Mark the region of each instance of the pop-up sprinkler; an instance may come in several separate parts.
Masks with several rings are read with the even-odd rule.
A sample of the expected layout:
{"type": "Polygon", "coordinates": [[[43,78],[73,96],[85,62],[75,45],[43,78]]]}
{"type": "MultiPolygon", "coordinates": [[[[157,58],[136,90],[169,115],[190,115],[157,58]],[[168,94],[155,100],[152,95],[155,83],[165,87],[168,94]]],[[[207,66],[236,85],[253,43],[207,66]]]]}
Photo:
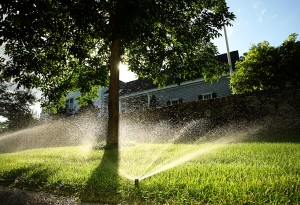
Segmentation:
{"type": "Polygon", "coordinates": [[[136,188],[139,188],[139,179],[135,179],[134,182],[134,184],[136,188]]]}

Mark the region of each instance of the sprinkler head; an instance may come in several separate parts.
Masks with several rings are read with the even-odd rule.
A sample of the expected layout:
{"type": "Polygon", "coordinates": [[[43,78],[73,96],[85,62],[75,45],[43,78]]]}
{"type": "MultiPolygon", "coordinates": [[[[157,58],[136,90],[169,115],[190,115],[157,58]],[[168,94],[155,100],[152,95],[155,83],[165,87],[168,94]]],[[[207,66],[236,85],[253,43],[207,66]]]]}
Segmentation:
{"type": "Polygon", "coordinates": [[[139,186],[139,179],[135,179],[134,182],[135,187],[138,188],[139,186]]]}

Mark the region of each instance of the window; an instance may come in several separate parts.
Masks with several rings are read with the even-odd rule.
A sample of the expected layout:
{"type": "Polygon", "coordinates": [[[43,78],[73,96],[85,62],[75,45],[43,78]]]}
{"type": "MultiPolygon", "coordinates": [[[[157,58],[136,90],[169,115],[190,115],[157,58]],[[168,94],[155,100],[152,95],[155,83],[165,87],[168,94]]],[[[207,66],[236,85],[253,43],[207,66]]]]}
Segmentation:
{"type": "Polygon", "coordinates": [[[203,100],[212,99],[212,94],[204,94],[206,95],[202,95],[202,98],[205,99],[203,100]]]}
{"type": "Polygon", "coordinates": [[[73,110],[74,108],[74,98],[71,98],[67,100],[66,103],[66,109],[69,110],[73,110]]]}
{"type": "Polygon", "coordinates": [[[209,93],[201,95],[198,96],[198,100],[206,100],[210,99],[217,98],[217,93],[215,92],[213,93],[209,93]]]}
{"type": "Polygon", "coordinates": [[[172,102],[171,100],[171,105],[175,105],[179,103],[178,100],[173,100],[172,102]]]}
{"type": "Polygon", "coordinates": [[[181,99],[176,99],[169,101],[167,101],[167,106],[175,105],[183,103],[183,99],[179,98],[181,99]]]}

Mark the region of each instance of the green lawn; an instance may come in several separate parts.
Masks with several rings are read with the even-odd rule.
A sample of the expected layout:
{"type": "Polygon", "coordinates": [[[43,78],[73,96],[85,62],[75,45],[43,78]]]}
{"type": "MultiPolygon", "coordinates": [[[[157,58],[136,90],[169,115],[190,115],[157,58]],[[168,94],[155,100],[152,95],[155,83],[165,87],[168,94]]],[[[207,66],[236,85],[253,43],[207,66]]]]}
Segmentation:
{"type": "Polygon", "coordinates": [[[57,194],[77,196],[81,201],[118,202],[124,204],[300,204],[300,144],[294,143],[240,143],[220,144],[206,143],[193,145],[189,144],[137,144],[116,150],[91,150],[84,146],[37,149],[10,153],[0,154],[0,184],[7,186],[21,187],[26,189],[41,190],[57,194]],[[139,187],[134,186],[133,178],[145,178],[139,182],[139,187]]]}

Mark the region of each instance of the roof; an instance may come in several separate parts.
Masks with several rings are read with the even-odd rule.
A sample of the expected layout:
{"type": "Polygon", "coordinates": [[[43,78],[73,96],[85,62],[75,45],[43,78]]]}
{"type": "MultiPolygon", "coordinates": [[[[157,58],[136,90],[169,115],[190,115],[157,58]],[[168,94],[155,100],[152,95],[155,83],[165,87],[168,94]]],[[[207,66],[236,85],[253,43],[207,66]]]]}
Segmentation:
{"type": "Polygon", "coordinates": [[[153,89],[153,88],[157,88],[158,86],[153,84],[152,80],[151,79],[141,78],[139,79],[125,83],[122,85],[120,85],[120,96],[132,93],[139,92],[146,90],[153,89]]]}
{"type": "MultiPolygon", "coordinates": [[[[158,86],[153,84],[153,82],[151,79],[141,78],[136,80],[120,84],[120,96],[121,96],[133,93],[140,92],[156,88],[158,88],[158,86]]],[[[233,71],[235,68],[235,64],[239,59],[239,54],[237,50],[235,51],[230,52],[231,59],[233,67],[233,71]]],[[[217,58],[221,63],[228,64],[228,62],[227,53],[226,53],[216,56],[217,58]]],[[[168,80],[167,85],[169,85],[173,84],[170,80],[169,82],[168,80]]],[[[105,92],[108,93],[108,92],[109,91],[105,92]]]]}

